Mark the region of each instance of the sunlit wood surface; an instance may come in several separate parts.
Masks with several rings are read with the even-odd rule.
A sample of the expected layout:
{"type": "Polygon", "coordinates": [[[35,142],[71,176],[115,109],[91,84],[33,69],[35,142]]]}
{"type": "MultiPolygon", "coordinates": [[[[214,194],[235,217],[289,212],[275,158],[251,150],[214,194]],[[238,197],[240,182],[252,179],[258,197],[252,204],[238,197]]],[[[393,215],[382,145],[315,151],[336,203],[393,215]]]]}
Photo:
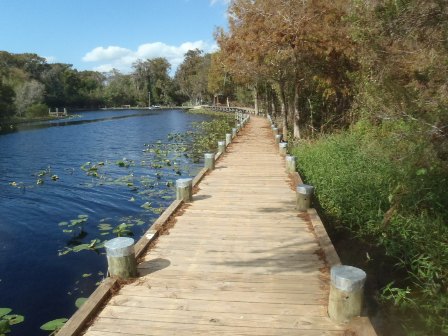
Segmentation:
{"type": "Polygon", "coordinates": [[[216,169],[202,181],[192,203],[176,217],[175,225],[167,235],[161,236],[155,248],[150,251],[139,266],[141,277],[134,283],[124,286],[110,301],[87,331],[88,336],[176,335],[344,335],[343,328],[332,323],[327,316],[328,270],[320,256],[318,242],[305,216],[300,217],[294,208],[295,194],[290,185],[291,181],[285,171],[285,160],[278,155],[268,121],[260,118],[252,118],[245,130],[231,144],[226,155],[217,163],[216,169]]]}

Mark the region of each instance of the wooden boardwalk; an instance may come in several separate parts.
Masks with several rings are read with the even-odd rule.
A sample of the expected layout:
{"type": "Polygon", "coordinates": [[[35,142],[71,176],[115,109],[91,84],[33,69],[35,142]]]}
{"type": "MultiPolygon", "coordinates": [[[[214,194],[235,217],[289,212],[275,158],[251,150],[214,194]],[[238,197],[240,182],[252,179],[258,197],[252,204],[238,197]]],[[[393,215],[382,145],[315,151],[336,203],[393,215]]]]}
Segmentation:
{"type": "Polygon", "coordinates": [[[216,169],[202,180],[191,204],[186,205],[175,217],[175,223],[167,235],[160,236],[155,247],[148,252],[139,266],[140,278],[135,282],[124,286],[107,304],[85,333],[89,336],[174,335],[345,335],[345,328],[332,323],[326,313],[329,287],[328,271],[319,242],[307,215],[299,215],[294,208],[295,198],[291,179],[285,172],[285,162],[277,152],[268,120],[253,117],[241,135],[228,148],[228,152],[217,162],[216,169]]]}

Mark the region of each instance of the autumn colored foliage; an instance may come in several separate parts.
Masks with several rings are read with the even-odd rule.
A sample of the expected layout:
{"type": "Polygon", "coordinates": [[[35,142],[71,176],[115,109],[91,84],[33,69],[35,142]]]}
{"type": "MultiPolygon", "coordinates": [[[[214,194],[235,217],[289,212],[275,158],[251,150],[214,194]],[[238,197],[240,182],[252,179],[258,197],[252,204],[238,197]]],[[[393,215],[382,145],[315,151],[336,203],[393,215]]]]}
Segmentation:
{"type": "Polygon", "coordinates": [[[406,277],[387,279],[380,290],[382,299],[393,303],[403,313],[400,320],[408,335],[433,335],[448,334],[448,285],[447,281],[448,201],[446,194],[448,178],[448,7],[446,0],[380,0],[374,1],[352,0],[345,1],[295,0],[232,0],[229,6],[229,28],[215,31],[220,48],[220,62],[233,81],[251,88],[256,110],[272,115],[283,131],[283,138],[299,146],[293,152],[299,156],[299,167],[309,181],[315,185],[320,202],[335,225],[344,227],[390,257],[394,268],[406,277]]]}

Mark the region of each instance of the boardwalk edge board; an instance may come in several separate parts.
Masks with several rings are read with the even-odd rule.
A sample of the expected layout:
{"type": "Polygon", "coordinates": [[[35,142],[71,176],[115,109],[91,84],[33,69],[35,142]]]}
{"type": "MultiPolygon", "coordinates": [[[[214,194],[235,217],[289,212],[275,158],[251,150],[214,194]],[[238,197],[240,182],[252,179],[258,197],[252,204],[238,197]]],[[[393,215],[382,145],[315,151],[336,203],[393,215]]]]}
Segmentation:
{"type": "MultiPolygon", "coordinates": [[[[80,335],[86,330],[90,323],[96,316],[96,314],[111,297],[114,293],[118,291],[121,285],[119,280],[108,277],[100,284],[81,307],[77,310],[57,333],[57,336],[71,336],[80,335]]],[[[138,260],[146,253],[152,244],[156,241],[160,234],[165,228],[165,226],[181,207],[185,202],[174,200],[144,234],[135,245],[135,256],[138,260]]],[[[193,187],[197,187],[200,182],[207,173],[208,169],[202,168],[194,178],[192,183],[193,187]]],[[[223,157],[223,153],[218,153],[214,156],[216,161],[223,157]]]]}

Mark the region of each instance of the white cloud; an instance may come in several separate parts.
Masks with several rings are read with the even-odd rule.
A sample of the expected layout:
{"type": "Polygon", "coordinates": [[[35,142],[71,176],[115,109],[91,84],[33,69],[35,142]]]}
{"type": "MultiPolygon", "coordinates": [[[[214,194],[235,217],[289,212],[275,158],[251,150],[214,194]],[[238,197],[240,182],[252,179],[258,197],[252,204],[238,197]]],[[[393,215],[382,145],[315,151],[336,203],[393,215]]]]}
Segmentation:
{"type": "Polygon", "coordinates": [[[228,5],[229,4],[231,0],[210,0],[210,5],[213,6],[219,3],[226,5],[228,5]]]}
{"type": "Polygon", "coordinates": [[[172,73],[182,63],[186,52],[197,48],[206,52],[212,52],[218,49],[216,44],[209,44],[201,40],[192,42],[184,42],[178,46],[170,45],[160,42],[147,43],[139,46],[135,51],[125,48],[117,46],[97,47],[85,54],[85,56],[81,59],[85,62],[97,63],[93,70],[104,72],[110,71],[113,68],[126,72],[130,71],[133,63],[139,59],[149,59],[157,57],[164,57],[169,61],[172,66],[172,73]]]}
{"type": "Polygon", "coordinates": [[[94,71],[103,72],[108,72],[110,71],[115,67],[111,64],[103,64],[98,66],[93,69],[94,71]]]}
{"type": "Polygon", "coordinates": [[[109,46],[106,48],[102,47],[98,47],[87,53],[82,59],[83,61],[88,62],[94,62],[108,60],[113,60],[127,55],[133,52],[128,49],[115,46],[109,46]]]}
{"type": "Polygon", "coordinates": [[[53,56],[43,56],[45,59],[47,63],[55,63],[57,60],[57,58],[53,56]]]}

